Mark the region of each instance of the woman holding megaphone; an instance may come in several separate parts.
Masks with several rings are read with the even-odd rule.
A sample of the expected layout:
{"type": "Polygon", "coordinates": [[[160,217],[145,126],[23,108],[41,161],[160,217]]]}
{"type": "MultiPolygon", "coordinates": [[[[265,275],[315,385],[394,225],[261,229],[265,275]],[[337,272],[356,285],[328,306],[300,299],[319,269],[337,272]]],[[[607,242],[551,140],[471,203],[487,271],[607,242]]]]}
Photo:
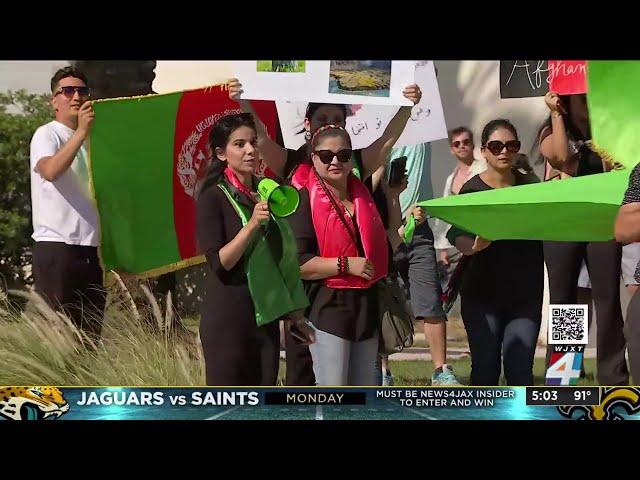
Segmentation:
{"type": "MultiPolygon", "coordinates": [[[[200,328],[200,333],[205,359],[207,385],[276,385],[279,364],[279,319],[285,319],[289,328],[304,343],[312,343],[315,336],[302,313],[309,304],[301,282],[294,235],[286,221],[270,213],[269,203],[275,190],[274,185],[267,185],[262,190],[265,195],[261,201],[254,172],[259,158],[256,129],[251,114],[237,114],[224,116],[212,127],[209,138],[213,159],[208,176],[200,190],[197,201],[197,238],[200,250],[204,253],[211,270],[207,278],[207,285],[200,328]]],[[[276,196],[276,208],[282,209],[287,195],[276,196]]]]}
{"type": "Polygon", "coordinates": [[[380,328],[377,283],[387,276],[390,256],[386,231],[369,189],[352,172],[352,154],[350,137],[344,128],[334,125],[325,125],[316,131],[311,139],[313,165],[304,186],[300,191],[300,205],[290,219],[298,244],[302,278],[310,283],[308,290],[310,302],[309,317],[316,332],[316,342],[309,347],[313,360],[313,368],[318,385],[375,385],[375,364],[378,351],[378,333],[380,328]]]}
{"type": "MultiPolygon", "coordinates": [[[[305,186],[312,166],[311,155],[311,134],[323,125],[332,124],[345,128],[350,106],[342,104],[318,103],[308,103],[303,124],[305,143],[296,150],[284,148],[270,138],[248,100],[241,100],[242,85],[238,79],[229,79],[228,87],[230,99],[237,101],[244,112],[252,113],[258,125],[258,138],[263,160],[271,173],[299,189],[305,186]]],[[[389,123],[380,137],[366,148],[352,150],[352,167],[360,180],[364,180],[371,176],[376,170],[385,164],[389,153],[403,131],[411,115],[412,107],[403,105],[389,123]]],[[[315,384],[308,346],[301,345],[289,335],[285,335],[286,343],[287,366],[286,385],[307,386],[315,384]]],[[[415,105],[421,101],[422,93],[419,85],[413,84],[403,89],[403,95],[415,105]]]]}

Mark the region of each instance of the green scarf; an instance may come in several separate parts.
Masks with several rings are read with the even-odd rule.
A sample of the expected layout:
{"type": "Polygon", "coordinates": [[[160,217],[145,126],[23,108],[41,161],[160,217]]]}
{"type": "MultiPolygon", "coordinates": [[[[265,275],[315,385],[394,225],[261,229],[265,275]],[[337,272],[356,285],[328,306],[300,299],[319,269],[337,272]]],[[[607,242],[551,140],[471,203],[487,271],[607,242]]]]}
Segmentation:
{"type": "MultiPolygon", "coordinates": [[[[271,215],[270,224],[263,230],[256,233],[243,257],[248,284],[254,307],[257,326],[265,325],[289,313],[307,308],[309,303],[301,281],[296,240],[290,226],[286,220],[271,215]]],[[[237,202],[226,183],[222,181],[218,185],[225,194],[241,219],[243,227],[247,224],[252,214],[247,207],[237,202]]]]}

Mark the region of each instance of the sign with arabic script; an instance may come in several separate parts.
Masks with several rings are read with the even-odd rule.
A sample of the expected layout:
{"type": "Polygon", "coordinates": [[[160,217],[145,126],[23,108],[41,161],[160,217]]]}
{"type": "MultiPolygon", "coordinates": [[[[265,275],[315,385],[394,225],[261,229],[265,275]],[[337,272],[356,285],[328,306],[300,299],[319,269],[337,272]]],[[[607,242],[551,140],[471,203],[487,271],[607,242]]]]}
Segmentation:
{"type": "MultiPolygon", "coordinates": [[[[420,61],[416,63],[415,80],[422,90],[422,100],[412,108],[411,116],[396,146],[409,146],[433,141],[448,137],[433,61],[420,61]]],[[[354,149],[366,148],[381,136],[391,120],[398,111],[398,107],[364,104],[347,105],[349,114],[346,123],[346,127],[351,137],[354,149]]],[[[285,147],[292,149],[297,149],[305,142],[304,133],[304,119],[307,103],[301,102],[278,102],[276,104],[285,147]]]]}

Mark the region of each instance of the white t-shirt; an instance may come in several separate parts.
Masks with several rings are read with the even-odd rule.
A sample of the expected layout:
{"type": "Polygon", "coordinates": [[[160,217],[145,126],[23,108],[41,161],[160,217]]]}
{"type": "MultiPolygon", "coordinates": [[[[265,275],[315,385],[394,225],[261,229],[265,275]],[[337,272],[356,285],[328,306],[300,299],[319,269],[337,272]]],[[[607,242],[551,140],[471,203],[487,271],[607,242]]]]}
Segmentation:
{"type": "Polygon", "coordinates": [[[62,242],[71,245],[98,246],[100,236],[98,214],[94,199],[90,193],[86,147],[82,145],[70,167],[53,182],[44,179],[36,170],[36,165],[41,158],[55,155],[76,131],[55,120],[38,128],[34,134],[31,143],[30,158],[32,214],[34,232],[32,238],[36,241],[62,242]]]}

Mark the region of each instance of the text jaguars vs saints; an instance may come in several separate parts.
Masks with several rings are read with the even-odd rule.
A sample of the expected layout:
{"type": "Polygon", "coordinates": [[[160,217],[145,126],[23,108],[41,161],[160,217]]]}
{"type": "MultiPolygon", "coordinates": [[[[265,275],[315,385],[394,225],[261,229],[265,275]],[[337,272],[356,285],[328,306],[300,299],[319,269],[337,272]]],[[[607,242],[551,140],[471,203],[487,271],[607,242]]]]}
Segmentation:
{"type": "Polygon", "coordinates": [[[104,392],[82,392],[80,400],[75,403],[80,406],[101,405],[108,405],[127,406],[131,405],[150,406],[159,406],[167,403],[172,405],[215,406],[254,406],[260,403],[259,393],[254,391],[209,391],[205,392],[197,391],[192,392],[188,395],[169,395],[165,396],[164,392],[134,391],[106,391],[104,392]]]}

